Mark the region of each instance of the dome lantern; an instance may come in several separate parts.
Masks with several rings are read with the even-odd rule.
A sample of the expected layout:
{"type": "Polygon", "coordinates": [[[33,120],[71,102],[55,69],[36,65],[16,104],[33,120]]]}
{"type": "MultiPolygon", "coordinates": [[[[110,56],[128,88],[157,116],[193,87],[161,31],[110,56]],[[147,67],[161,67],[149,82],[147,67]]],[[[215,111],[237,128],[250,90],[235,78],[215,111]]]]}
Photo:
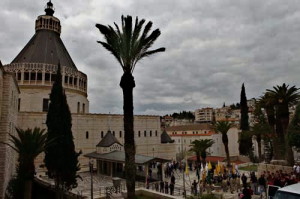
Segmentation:
{"type": "Polygon", "coordinates": [[[47,3],[47,4],[45,9],[46,15],[51,16],[53,16],[54,12],[53,3],[52,4],[51,0],[47,3]]]}

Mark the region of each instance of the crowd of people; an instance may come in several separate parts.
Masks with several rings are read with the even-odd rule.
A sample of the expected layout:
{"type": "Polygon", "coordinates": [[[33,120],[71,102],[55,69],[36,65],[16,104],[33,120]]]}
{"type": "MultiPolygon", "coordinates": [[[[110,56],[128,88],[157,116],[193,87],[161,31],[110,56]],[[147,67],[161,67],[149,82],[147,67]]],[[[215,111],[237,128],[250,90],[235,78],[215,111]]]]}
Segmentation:
{"type": "MultiPolygon", "coordinates": [[[[272,185],[280,187],[286,186],[300,182],[300,165],[295,165],[292,172],[286,172],[282,170],[274,171],[276,172],[265,171],[258,176],[255,172],[247,173],[240,174],[238,170],[233,167],[229,168],[224,168],[222,172],[217,174],[215,171],[216,167],[203,172],[199,171],[198,167],[193,168],[189,165],[189,170],[196,170],[198,180],[194,180],[190,185],[191,190],[192,194],[196,195],[200,193],[206,192],[210,193],[214,189],[218,189],[224,192],[233,193],[239,193],[240,198],[247,199],[251,198],[251,195],[266,195],[267,185],[272,185]]],[[[180,172],[185,172],[185,164],[177,162],[172,162],[166,164],[164,168],[162,168],[162,165],[157,165],[158,171],[158,176],[164,173],[165,177],[165,181],[158,181],[154,183],[155,190],[160,192],[173,195],[175,186],[175,172],[179,171],[180,172]]]]}

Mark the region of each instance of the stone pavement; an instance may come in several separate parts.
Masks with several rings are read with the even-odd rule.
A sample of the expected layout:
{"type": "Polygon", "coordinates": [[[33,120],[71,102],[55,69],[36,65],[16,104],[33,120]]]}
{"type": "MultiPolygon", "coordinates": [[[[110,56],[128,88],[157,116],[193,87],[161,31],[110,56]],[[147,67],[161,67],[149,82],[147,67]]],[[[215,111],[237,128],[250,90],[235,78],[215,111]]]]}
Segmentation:
{"type": "MultiPolygon", "coordinates": [[[[98,198],[105,195],[105,187],[113,187],[112,177],[103,175],[99,175],[93,172],[93,194],[94,198],[98,198]]],[[[78,187],[72,190],[71,192],[78,195],[88,197],[86,198],[91,198],[91,174],[88,172],[79,173],[82,179],[78,179],[78,187]]],[[[183,173],[178,170],[174,172],[175,179],[176,177],[175,183],[174,196],[183,198],[184,185],[183,180],[183,173]]],[[[192,195],[191,191],[191,187],[194,180],[198,181],[195,171],[189,171],[189,174],[185,176],[185,188],[187,195],[192,195]]],[[[43,177],[38,177],[42,180],[53,185],[54,185],[53,180],[52,180],[45,176],[41,176],[43,177]]],[[[121,191],[126,191],[126,184],[125,179],[121,179],[121,191]]],[[[226,198],[237,198],[238,193],[235,192],[232,196],[229,192],[225,194],[229,196],[226,198]]],[[[136,187],[145,187],[145,182],[136,182],[136,187]]],[[[155,190],[154,183],[150,183],[149,190],[155,190]]],[[[153,177],[156,178],[156,169],[153,169],[153,177]]],[[[117,198],[122,198],[120,194],[115,194],[114,197],[117,198]]],[[[170,178],[166,178],[163,180],[170,182],[170,178]]],[[[248,175],[250,172],[244,172],[248,175]]],[[[218,192],[221,194],[223,192],[218,192]]]]}

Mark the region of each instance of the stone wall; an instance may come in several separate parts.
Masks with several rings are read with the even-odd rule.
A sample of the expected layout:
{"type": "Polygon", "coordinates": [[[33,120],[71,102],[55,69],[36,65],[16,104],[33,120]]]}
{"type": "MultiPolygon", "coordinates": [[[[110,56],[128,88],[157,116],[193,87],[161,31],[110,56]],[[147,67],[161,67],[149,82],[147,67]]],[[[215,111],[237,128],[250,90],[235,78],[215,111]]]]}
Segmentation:
{"type": "MultiPolygon", "coordinates": [[[[16,132],[15,128],[17,123],[18,107],[18,100],[19,92],[17,84],[13,76],[10,74],[3,72],[0,64],[0,108],[0,142],[9,142],[9,133],[16,136],[16,132]]],[[[4,144],[0,144],[0,199],[4,198],[4,194],[8,183],[11,177],[15,173],[16,153],[11,148],[4,144]]]]}
{"type": "Polygon", "coordinates": [[[258,176],[260,176],[264,171],[268,171],[272,173],[276,173],[274,172],[281,170],[284,172],[289,173],[293,171],[293,168],[289,166],[276,165],[272,164],[266,164],[260,163],[258,166],[258,168],[257,173],[258,171],[258,176]]]}
{"type": "MultiPolygon", "coordinates": [[[[88,159],[82,155],[89,153],[96,151],[96,146],[109,130],[114,134],[121,144],[124,144],[123,115],[99,114],[72,114],[72,129],[76,151],[82,150],[82,154],[79,158],[80,163],[82,168],[88,167],[88,159]]],[[[174,159],[176,154],[175,147],[175,143],[161,144],[160,116],[153,116],[141,115],[139,116],[135,116],[134,121],[135,138],[137,154],[152,156],[169,159],[174,159]]],[[[19,112],[18,124],[22,129],[38,127],[43,129],[47,129],[46,122],[46,113],[42,113],[38,112],[34,113],[30,112],[19,112]]],[[[42,163],[43,165],[43,155],[40,155],[36,160],[37,170],[42,163]]]]}

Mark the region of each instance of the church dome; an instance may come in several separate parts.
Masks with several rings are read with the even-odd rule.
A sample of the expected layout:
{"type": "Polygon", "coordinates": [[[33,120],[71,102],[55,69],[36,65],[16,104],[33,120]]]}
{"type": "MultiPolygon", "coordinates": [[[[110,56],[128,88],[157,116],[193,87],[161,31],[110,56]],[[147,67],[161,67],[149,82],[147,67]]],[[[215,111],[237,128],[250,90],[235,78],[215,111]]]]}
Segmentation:
{"type": "Polygon", "coordinates": [[[51,0],[46,4],[45,11],[45,15],[38,16],[35,23],[35,34],[11,63],[4,66],[4,70],[8,72],[14,73],[20,89],[19,110],[21,112],[48,112],[49,96],[53,84],[56,78],[57,65],[60,63],[62,76],[62,84],[65,90],[71,113],[89,113],[89,102],[87,98],[87,75],[77,69],[63,42],[60,37],[61,29],[60,20],[52,15],[55,13],[51,0]]]}
{"type": "Polygon", "coordinates": [[[62,66],[66,66],[75,69],[77,69],[63,42],[60,37],[61,29],[60,20],[53,16],[54,12],[53,4],[49,1],[46,6],[45,10],[46,14],[37,17],[35,28],[35,34],[21,51],[12,62],[12,64],[17,63],[39,63],[57,65],[59,61],[62,66]]]}

